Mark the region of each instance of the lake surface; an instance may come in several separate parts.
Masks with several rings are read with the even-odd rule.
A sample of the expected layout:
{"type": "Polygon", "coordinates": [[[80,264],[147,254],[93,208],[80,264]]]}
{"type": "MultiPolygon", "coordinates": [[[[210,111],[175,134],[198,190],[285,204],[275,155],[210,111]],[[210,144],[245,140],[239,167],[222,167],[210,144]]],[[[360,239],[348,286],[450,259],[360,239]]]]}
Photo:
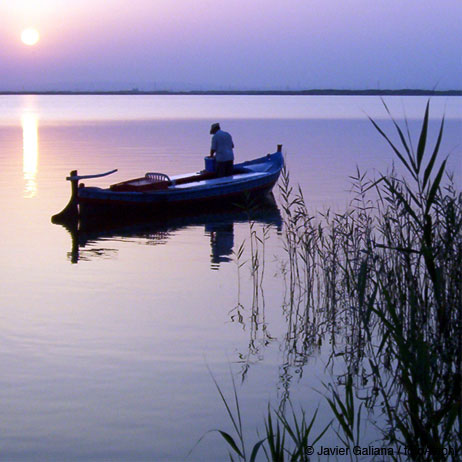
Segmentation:
{"type": "MultiPolygon", "coordinates": [[[[1,318],[2,372],[0,380],[0,459],[11,461],[104,461],[218,461],[227,458],[225,443],[216,433],[208,434],[186,459],[187,454],[207,431],[218,428],[232,431],[208,367],[229,398],[232,390],[231,372],[236,380],[249,445],[255,441],[269,402],[275,406],[287,395],[310,414],[319,406],[321,382],[330,381],[330,369],[326,370],[330,349],[328,343],[301,357],[287,339],[288,322],[284,314],[284,254],[279,210],[272,210],[255,218],[254,228],[261,237],[266,232],[263,283],[256,300],[250,269],[250,224],[242,214],[203,215],[186,220],[162,221],[138,228],[109,229],[102,232],[74,235],[61,226],[51,224],[50,217],[66,205],[71,187],[64,179],[72,168],[85,175],[119,168],[113,176],[92,181],[96,185],[106,185],[156,170],[170,174],[200,170],[210,142],[209,125],[217,121],[234,136],[236,162],[273,152],[282,143],[293,185],[299,184],[311,210],[344,210],[349,201],[350,176],[355,174],[357,165],[375,175],[390,168],[394,159],[391,151],[366,117],[372,116],[391,134],[392,126],[379,97],[187,96],[0,96],[1,240],[1,318]],[[240,271],[233,255],[242,243],[245,248],[240,271]]],[[[459,186],[462,178],[462,99],[444,97],[431,100],[431,137],[435,138],[443,113],[447,119],[442,151],[451,154],[449,165],[459,186]]],[[[412,133],[418,133],[427,98],[415,97],[392,97],[385,99],[395,117],[401,121],[405,113],[412,133]]],[[[321,403],[320,427],[331,418],[321,403]]]]}

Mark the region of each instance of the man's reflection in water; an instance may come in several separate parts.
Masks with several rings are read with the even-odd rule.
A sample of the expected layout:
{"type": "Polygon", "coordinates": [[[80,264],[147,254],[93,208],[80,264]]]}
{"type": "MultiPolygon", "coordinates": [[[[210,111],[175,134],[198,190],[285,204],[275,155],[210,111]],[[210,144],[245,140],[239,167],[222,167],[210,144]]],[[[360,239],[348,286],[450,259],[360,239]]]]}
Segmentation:
{"type": "Polygon", "coordinates": [[[206,224],[205,229],[206,233],[210,233],[211,253],[211,269],[218,270],[220,263],[231,261],[231,257],[234,245],[234,223],[225,224],[215,223],[213,224],[206,224]]]}

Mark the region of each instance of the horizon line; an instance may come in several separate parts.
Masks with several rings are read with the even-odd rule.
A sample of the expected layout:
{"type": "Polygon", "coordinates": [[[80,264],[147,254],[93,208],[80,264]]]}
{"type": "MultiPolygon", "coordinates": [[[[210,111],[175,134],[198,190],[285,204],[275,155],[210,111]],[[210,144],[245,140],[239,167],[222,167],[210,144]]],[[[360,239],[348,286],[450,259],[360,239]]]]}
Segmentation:
{"type": "Polygon", "coordinates": [[[346,96],[351,95],[362,96],[398,95],[405,96],[462,96],[462,90],[439,90],[417,89],[404,88],[402,89],[364,89],[356,90],[334,89],[283,90],[139,90],[137,87],[130,90],[23,90],[19,91],[5,90],[0,90],[0,95],[27,95],[31,94],[36,95],[250,95],[275,95],[288,96],[319,95],[346,96]]]}

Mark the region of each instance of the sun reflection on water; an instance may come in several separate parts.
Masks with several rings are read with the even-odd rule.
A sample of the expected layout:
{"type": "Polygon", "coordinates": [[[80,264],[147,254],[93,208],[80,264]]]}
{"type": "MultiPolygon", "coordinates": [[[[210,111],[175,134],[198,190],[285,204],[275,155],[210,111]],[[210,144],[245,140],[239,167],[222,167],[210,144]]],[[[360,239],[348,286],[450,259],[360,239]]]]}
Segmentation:
{"type": "Polygon", "coordinates": [[[24,197],[31,198],[37,194],[37,186],[36,179],[38,164],[38,118],[36,114],[30,113],[25,113],[22,117],[23,141],[23,174],[25,182],[24,197]]]}

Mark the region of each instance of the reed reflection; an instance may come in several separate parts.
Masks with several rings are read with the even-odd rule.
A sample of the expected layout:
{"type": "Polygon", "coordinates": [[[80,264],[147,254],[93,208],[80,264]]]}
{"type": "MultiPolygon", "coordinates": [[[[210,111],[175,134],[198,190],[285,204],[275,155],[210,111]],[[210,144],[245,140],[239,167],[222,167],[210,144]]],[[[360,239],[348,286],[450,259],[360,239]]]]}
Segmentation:
{"type": "Polygon", "coordinates": [[[38,118],[36,114],[27,112],[23,114],[21,122],[23,133],[23,176],[25,181],[24,198],[33,198],[37,193],[37,187],[36,178],[38,167],[38,158],[39,154],[38,145],[38,118]]]}

